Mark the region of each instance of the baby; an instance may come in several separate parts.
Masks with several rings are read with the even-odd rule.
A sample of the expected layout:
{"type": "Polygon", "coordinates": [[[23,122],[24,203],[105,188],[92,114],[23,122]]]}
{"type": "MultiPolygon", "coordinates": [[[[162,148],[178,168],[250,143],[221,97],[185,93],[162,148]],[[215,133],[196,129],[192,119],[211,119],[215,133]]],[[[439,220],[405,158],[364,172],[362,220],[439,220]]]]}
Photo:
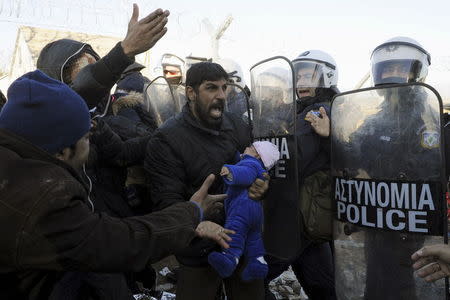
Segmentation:
{"type": "Polygon", "coordinates": [[[264,278],[267,274],[268,268],[267,264],[264,259],[265,252],[261,233],[263,221],[263,211],[261,202],[250,199],[248,195],[248,188],[257,178],[264,179],[263,174],[273,167],[279,159],[280,154],[275,144],[265,141],[255,142],[250,146],[246,148],[239,162],[234,165],[224,165],[220,174],[223,178],[226,188],[227,198],[225,201],[226,222],[224,228],[230,229],[236,232],[233,236],[228,249],[225,249],[221,252],[213,252],[209,254],[208,259],[209,263],[218,273],[223,278],[231,276],[239,262],[240,257],[244,254],[247,258],[248,262],[241,275],[243,280],[247,281],[264,278]]]}

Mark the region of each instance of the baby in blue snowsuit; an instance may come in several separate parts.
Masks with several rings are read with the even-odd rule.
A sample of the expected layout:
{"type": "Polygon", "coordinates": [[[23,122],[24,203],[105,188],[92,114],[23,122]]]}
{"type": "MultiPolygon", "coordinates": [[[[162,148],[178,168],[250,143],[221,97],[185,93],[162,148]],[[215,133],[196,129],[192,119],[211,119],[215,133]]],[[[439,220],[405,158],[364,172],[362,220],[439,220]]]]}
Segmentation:
{"type": "Polygon", "coordinates": [[[263,174],[273,167],[278,160],[280,155],[276,145],[266,141],[252,143],[252,146],[246,148],[240,161],[234,165],[224,165],[220,174],[223,178],[226,188],[227,197],[225,204],[226,221],[224,227],[237,232],[232,236],[232,240],[229,244],[230,247],[219,252],[213,252],[209,254],[208,259],[209,263],[218,273],[223,278],[231,276],[239,262],[242,255],[246,256],[248,262],[241,275],[243,280],[247,281],[264,278],[267,275],[268,267],[264,259],[265,251],[261,233],[263,221],[263,211],[261,202],[250,199],[248,195],[248,189],[257,178],[264,179],[263,174]]]}

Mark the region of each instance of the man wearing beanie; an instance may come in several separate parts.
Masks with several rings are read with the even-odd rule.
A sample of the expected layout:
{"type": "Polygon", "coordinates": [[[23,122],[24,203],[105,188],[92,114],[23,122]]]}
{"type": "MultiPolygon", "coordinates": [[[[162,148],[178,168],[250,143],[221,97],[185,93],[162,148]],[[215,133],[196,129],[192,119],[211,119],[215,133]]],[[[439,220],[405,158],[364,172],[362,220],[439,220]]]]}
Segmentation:
{"type": "Polygon", "coordinates": [[[86,161],[89,150],[88,134],[90,126],[89,110],[83,99],[64,84],[48,77],[38,70],[26,74],[14,82],[8,90],[8,100],[0,114],[0,225],[4,230],[0,238],[0,299],[50,299],[55,286],[67,271],[96,272],[133,272],[141,270],[150,263],[154,262],[187,246],[195,235],[213,238],[224,247],[227,237],[220,226],[207,221],[199,223],[202,212],[220,197],[207,196],[207,191],[214,178],[210,176],[189,202],[181,203],[151,215],[122,219],[114,218],[102,213],[94,214],[88,205],[89,189],[76,170],[86,161]]]}

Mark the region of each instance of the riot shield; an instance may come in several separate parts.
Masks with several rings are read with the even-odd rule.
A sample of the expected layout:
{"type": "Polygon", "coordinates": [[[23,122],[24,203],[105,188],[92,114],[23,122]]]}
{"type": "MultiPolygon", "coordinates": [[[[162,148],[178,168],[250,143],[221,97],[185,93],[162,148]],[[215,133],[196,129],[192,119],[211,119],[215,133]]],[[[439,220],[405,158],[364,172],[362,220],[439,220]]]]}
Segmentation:
{"type": "Polygon", "coordinates": [[[182,109],[183,107],[187,102],[186,96],[185,87],[183,84],[179,84],[177,85],[171,85],[172,92],[176,102],[178,106],[182,109]]]}
{"type": "Polygon", "coordinates": [[[276,166],[272,169],[270,187],[264,201],[264,223],[263,236],[267,254],[280,259],[289,259],[296,255],[300,249],[300,221],[298,205],[298,184],[296,142],[295,128],[296,117],[293,68],[289,60],[283,57],[274,57],[254,65],[250,70],[252,91],[251,99],[252,111],[253,133],[256,140],[269,140],[280,148],[281,158],[276,166]]]}
{"type": "Polygon", "coordinates": [[[430,285],[413,273],[411,255],[425,245],[446,242],[447,230],[444,190],[445,183],[442,129],[442,102],[438,93],[426,84],[411,83],[399,85],[391,85],[353,91],[337,95],[332,102],[331,113],[331,170],[333,178],[333,191],[337,212],[334,224],[335,270],[338,299],[409,299],[446,299],[445,280],[430,285]]]}
{"type": "Polygon", "coordinates": [[[161,76],[156,78],[152,81],[145,87],[144,100],[144,107],[148,110],[150,114],[154,119],[158,127],[168,119],[181,111],[181,109],[178,103],[175,99],[171,88],[165,77],[161,76]]]}
{"type": "Polygon", "coordinates": [[[225,107],[226,111],[230,112],[242,119],[252,128],[252,123],[251,119],[250,106],[249,98],[247,92],[240,86],[236,84],[232,83],[227,83],[227,92],[226,105],[225,107]]]}

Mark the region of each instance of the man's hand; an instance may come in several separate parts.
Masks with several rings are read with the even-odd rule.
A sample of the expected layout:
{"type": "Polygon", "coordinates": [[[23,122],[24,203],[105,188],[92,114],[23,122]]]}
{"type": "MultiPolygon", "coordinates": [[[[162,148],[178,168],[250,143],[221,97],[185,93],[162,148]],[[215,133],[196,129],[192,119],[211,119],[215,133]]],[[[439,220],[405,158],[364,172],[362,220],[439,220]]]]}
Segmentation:
{"type": "Polygon", "coordinates": [[[124,52],[127,56],[131,57],[144,52],[153,47],[156,43],[167,31],[166,25],[168,21],[169,11],[164,11],[161,9],[157,9],[146,17],[138,21],[139,11],[137,4],[133,4],[133,13],[128,25],[127,35],[121,43],[124,52]]]}
{"type": "Polygon", "coordinates": [[[319,111],[322,117],[319,117],[314,114],[310,112],[307,113],[305,119],[306,121],[310,122],[312,127],[317,134],[323,137],[328,137],[330,134],[330,121],[324,108],[320,106],[319,111]]]}
{"type": "Polygon", "coordinates": [[[221,226],[215,223],[208,221],[204,221],[198,224],[196,229],[196,233],[199,237],[211,239],[218,243],[221,247],[226,249],[230,247],[227,242],[229,242],[233,239],[227,234],[235,234],[235,232],[231,230],[225,229],[221,226]]]}
{"type": "Polygon", "coordinates": [[[414,262],[413,266],[414,270],[417,270],[417,275],[422,278],[423,278],[428,282],[433,282],[442,278],[444,278],[450,275],[450,246],[445,244],[440,244],[436,245],[426,246],[414,253],[411,257],[414,262]]]}
{"type": "Polygon", "coordinates": [[[267,191],[269,187],[269,183],[270,177],[267,173],[263,173],[266,180],[256,179],[254,183],[250,186],[249,191],[249,197],[254,200],[258,201],[262,199],[264,195],[267,191]]]}
{"type": "Polygon", "coordinates": [[[215,175],[211,174],[205,179],[202,185],[196,193],[195,192],[189,200],[195,202],[202,208],[205,215],[207,215],[210,209],[214,209],[218,206],[214,203],[221,202],[226,198],[226,194],[212,195],[208,194],[208,190],[213,183],[215,179],[215,175]]]}

